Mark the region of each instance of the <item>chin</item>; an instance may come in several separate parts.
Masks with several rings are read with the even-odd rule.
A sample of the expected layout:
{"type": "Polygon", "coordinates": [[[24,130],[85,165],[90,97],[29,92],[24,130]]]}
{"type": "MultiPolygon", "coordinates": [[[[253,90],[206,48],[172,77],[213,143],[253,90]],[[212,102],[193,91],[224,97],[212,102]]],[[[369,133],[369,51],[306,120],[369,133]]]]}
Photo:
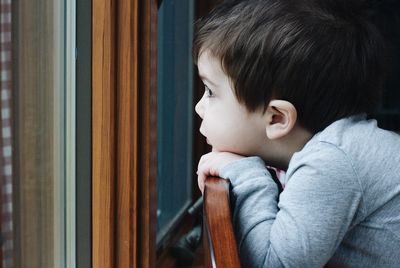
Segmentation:
{"type": "Polygon", "coordinates": [[[234,148],[220,147],[221,148],[215,147],[213,147],[213,151],[222,152],[226,152],[238,155],[245,156],[251,156],[247,154],[246,154],[241,151],[234,148]]]}

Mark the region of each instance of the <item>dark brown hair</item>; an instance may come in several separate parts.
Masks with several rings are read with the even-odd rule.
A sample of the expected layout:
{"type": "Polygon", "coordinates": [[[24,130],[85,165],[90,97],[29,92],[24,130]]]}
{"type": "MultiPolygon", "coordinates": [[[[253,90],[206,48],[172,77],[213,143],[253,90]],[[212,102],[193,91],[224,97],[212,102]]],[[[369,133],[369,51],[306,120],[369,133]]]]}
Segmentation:
{"type": "Polygon", "coordinates": [[[196,32],[193,45],[193,54],[195,63],[202,52],[207,51],[219,59],[223,70],[231,79],[236,97],[251,112],[261,107],[265,109],[271,99],[283,99],[291,102],[298,110],[298,123],[313,133],[323,129],[335,120],[355,114],[372,112],[377,103],[383,83],[383,54],[384,47],[381,35],[370,19],[370,10],[362,1],[346,0],[250,0],[225,2],[196,23],[196,32]]]}

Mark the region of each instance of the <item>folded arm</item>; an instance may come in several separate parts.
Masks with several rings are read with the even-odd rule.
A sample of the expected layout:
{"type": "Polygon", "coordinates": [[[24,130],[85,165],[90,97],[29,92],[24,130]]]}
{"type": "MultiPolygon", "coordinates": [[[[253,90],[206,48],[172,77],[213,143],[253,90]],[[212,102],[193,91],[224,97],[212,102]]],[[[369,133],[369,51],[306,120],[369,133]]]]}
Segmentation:
{"type": "Polygon", "coordinates": [[[246,267],[321,267],[325,265],[334,253],[351,225],[360,203],[362,194],[351,167],[346,159],[336,153],[327,156],[334,165],[321,161],[304,161],[304,163],[298,163],[298,168],[290,172],[289,182],[278,201],[278,188],[261,159],[257,157],[250,157],[235,161],[222,168],[219,175],[224,178],[229,178],[233,186],[234,206],[233,218],[242,264],[246,267]],[[342,172],[338,172],[337,167],[341,167],[342,172]]]}

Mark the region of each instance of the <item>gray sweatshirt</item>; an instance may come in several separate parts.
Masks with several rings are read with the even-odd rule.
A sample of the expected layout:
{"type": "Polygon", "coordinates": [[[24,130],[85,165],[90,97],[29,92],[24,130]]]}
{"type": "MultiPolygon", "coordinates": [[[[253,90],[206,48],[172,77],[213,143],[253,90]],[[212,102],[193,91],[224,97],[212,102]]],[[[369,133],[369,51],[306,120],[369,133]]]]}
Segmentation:
{"type": "Polygon", "coordinates": [[[292,156],[286,175],[287,184],[283,192],[279,195],[278,188],[265,167],[265,163],[259,157],[248,157],[225,166],[220,173],[221,177],[230,179],[233,187],[232,192],[234,203],[233,221],[243,267],[322,267],[327,264],[332,267],[400,267],[400,135],[378,128],[374,120],[367,121],[363,116],[354,116],[335,122],[316,135],[305,145],[303,149],[292,156]]]}

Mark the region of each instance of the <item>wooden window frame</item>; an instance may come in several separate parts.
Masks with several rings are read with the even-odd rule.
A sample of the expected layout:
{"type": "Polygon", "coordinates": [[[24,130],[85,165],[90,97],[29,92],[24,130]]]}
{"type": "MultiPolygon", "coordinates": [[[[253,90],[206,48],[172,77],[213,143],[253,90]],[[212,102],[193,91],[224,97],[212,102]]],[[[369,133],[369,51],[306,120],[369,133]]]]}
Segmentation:
{"type": "Polygon", "coordinates": [[[155,186],[156,174],[156,78],[156,53],[157,1],[121,0],[93,0],[92,6],[92,159],[92,267],[155,267],[156,195],[155,186]]]}
{"type": "MultiPolygon", "coordinates": [[[[157,219],[156,215],[157,205],[156,191],[157,149],[157,25],[158,0],[145,1],[135,0],[92,0],[92,7],[92,267],[156,267],[156,229],[157,219]]],[[[194,159],[196,165],[201,154],[208,149],[204,139],[195,130],[194,159]]],[[[196,8],[201,15],[219,0],[197,1],[196,8]]],[[[195,82],[195,100],[201,95],[202,88],[197,78],[195,82]]],[[[200,122],[196,115],[194,128],[198,129],[200,122]]],[[[194,200],[200,195],[199,191],[194,191],[194,200]]]]}

